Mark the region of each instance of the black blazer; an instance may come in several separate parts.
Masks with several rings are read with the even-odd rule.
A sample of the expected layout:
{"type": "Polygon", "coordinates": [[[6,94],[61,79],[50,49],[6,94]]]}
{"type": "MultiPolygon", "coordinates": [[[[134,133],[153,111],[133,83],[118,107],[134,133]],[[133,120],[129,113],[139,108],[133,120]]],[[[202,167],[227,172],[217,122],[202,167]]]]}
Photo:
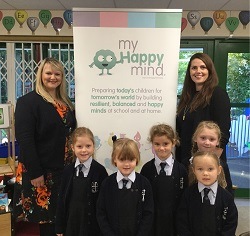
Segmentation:
{"type": "Polygon", "coordinates": [[[198,125],[202,121],[212,121],[218,124],[220,128],[222,134],[220,147],[224,150],[220,158],[226,162],[226,146],[229,140],[230,136],[230,132],[229,132],[231,124],[230,111],[231,107],[230,104],[230,100],[226,91],[221,88],[222,87],[217,86],[214,90],[209,105],[203,108],[199,108],[191,113],[188,112],[184,121],[182,117],[183,115],[183,111],[177,116],[176,121],[176,130],[180,136],[181,144],[180,146],[176,147],[176,159],[180,162],[187,166],[189,165],[189,158],[193,155],[191,154],[192,144],[192,137],[198,125]],[[190,118],[186,117],[189,116],[190,118]]]}
{"type": "MultiPolygon", "coordinates": [[[[175,191],[175,203],[174,201],[175,206],[172,208],[174,209],[178,206],[181,196],[184,191],[184,190],[188,185],[188,174],[186,168],[182,164],[175,160],[174,161],[173,167],[171,175],[174,181],[175,191]]],[[[145,164],[144,165],[141,170],[141,174],[144,176],[149,180],[152,185],[154,181],[154,180],[158,175],[155,165],[155,160],[154,158],[145,164]]],[[[154,199],[155,201],[158,199],[154,199]]]]}
{"type": "MultiPolygon", "coordinates": [[[[118,212],[118,203],[117,199],[118,193],[118,185],[116,179],[116,173],[115,173],[105,179],[102,184],[101,189],[97,203],[97,218],[101,231],[104,236],[117,236],[119,231],[118,212]]],[[[148,236],[152,227],[153,219],[153,210],[154,206],[153,201],[153,196],[151,186],[148,180],[143,176],[137,173],[135,181],[130,188],[138,189],[139,200],[137,207],[137,232],[136,236],[148,236]],[[145,196],[144,201],[142,201],[142,190],[145,190],[145,196]]]]}
{"type": "Polygon", "coordinates": [[[27,170],[27,174],[33,179],[43,175],[48,170],[62,170],[64,166],[65,147],[66,137],[69,133],[69,129],[74,130],[76,126],[76,122],[74,112],[69,112],[71,123],[70,127],[66,127],[54,106],[46,101],[34,91],[29,93],[18,99],[15,112],[15,128],[16,138],[20,146],[19,161],[22,162],[27,170]]]}
{"type": "MultiPolygon", "coordinates": [[[[100,189],[101,185],[103,181],[108,175],[107,171],[103,166],[93,159],[90,168],[87,178],[89,183],[87,192],[88,198],[88,226],[93,235],[99,235],[99,229],[96,218],[96,204],[100,189]],[[96,182],[98,187],[97,187],[96,191],[92,191],[92,186],[91,186],[93,182],[96,182]]],[[[57,210],[55,223],[56,233],[65,233],[67,222],[68,213],[71,194],[73,177],[76,172],[75,166],[74,168],[75,162],[65,167],[63,174],[59,193],[57,210]]]]}
{"type": "MultiPolygon", "coordinates": [[[[179,207],[177,213],[177,230],[179,236],[201,236],[201,229],[202,221],[201,223],[202,215],[202,199],[198,189],[198,184],[194,184],[185,190],[179,207]]],[[[215,203],[215,210],[216,230],[217,228],[216,236],[235,236],[237,226],[238,218],[238,212],[232,196],[228,191],[224,189],[220,186],[218,186],[216,198],[215,203]]]]}

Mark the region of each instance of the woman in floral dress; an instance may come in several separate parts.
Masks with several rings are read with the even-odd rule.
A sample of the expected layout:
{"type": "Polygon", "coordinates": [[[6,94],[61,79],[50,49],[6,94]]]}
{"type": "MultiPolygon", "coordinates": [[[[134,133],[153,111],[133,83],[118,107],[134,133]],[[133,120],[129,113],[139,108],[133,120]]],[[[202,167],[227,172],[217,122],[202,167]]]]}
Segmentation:
{"type": "Polygon", "coordinates": [[[39,225],[41,236],[50,236],[55,235],[54,223],[57,200],[62,171],[65,165],[71,162],[71,156],[67,148],[68,138],[70,134],[76,127],[76,121],[74,111],[74,107],[66,93],[66,83],[64,69],[61,63],[57,60],[53,58],[47,58],[41,62],[37,74],[35,90],[18,99],[15,112],[15,126],[16,138],[20,146],[20,153],[18,159],[19,163],[17,169],[13,206],[14,214],[17,220],[23,220],[40,224],[39,225]]]}

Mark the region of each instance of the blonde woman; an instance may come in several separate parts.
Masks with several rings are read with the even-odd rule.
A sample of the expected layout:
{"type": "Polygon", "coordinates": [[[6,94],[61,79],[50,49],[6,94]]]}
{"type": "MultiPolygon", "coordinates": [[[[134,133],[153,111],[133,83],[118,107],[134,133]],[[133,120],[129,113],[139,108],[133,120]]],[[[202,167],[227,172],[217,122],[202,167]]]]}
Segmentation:
{"type": "Polygon", "coordinates": [[[62,171],[66,162],[70,162],[66,147],[68,137],[76,126],[74,107],[66,93],[66,84],[64,68],[60,62],[53,58],[47,58],[41,62],[37,74],[35,90],[18,99],[15,112],[15,126],[16,138],[20,146],[20,154],[18,158],[18,165],[16,179],[14,199],[14,214],[17,220],[23,220],[31,222],[38,223],[40,227],[40,235],[48,236],[55,235],[54,225],[56,205],[61,176],[62,171]]]}

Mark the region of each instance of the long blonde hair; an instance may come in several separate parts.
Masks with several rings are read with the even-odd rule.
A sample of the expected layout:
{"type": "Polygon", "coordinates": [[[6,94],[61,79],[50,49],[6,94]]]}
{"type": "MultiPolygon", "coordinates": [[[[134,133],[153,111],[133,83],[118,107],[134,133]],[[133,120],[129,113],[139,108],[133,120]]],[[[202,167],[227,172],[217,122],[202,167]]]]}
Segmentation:
{"type": "Polygon", "coordinates": [[[56,88],[56,97],[60,100],[64,102],[71,110],[74,110],[74,106],[70,100],[66,92],[66,82],[64,68],[61,62],[54,58],[45,58],[41,63],[37,72],[36,79],[36,87],[35,89],[38,94],[42,96],[45,100],[49,102],[49,103],[56,104],[56,103],[54,100],[47,91],[42,81],[42,74],[45,64],[48,64],[52,66],[52,68],[59,70],[62,74],[62,81],[60,85],[56,88]]]}
{"type": "Polygon", "coordinates": [[[221,139],[221,132],[219,127],[215,122],[211,121],[203,121],[199,123],[193,135],[192,140],[192,155],[198,151],[197,141],[196,143],[195,140],[196,140],[198,135],[206,128],[210,130],[214,130],[214,131],[217,135],[219,143],[221,139]]]}

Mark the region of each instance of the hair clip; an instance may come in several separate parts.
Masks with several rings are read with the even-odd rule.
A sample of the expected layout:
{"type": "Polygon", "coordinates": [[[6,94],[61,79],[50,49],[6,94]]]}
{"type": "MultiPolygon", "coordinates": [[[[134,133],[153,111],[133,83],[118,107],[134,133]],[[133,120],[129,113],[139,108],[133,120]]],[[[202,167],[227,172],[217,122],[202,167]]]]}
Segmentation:
{"type": "Polygon", "coordinates": [[[193,158],[192,156],[189,160],[189,161],[192,166],[193,162],[193,158]]]}
{"type": "Polygon", "coordinates": [[[117,140],[117,136],[115,135],[113,135],[112,138],[113,143],[117,140]]]}

